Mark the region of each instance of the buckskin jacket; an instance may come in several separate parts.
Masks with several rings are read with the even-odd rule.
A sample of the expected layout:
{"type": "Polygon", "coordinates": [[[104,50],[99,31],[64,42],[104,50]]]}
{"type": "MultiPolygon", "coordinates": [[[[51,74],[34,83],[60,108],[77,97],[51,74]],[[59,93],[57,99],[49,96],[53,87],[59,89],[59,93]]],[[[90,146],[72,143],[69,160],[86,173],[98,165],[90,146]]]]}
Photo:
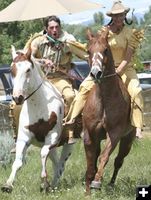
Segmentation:
{"type": "Polygon", "coordinates": [[[73,55],[74,55],[81,59],[86,60],[87,60],[88,57],[87,54],[86,44],[82,44],[76,41],[76,40],[73,35],[70,34],[64,31],[63,31],[60,37],[56,40],[55,40],[46,34],[39,34],[39,36],[35,37],[31,43],[32,54],[33,54],[35,58],[44,58],[52,60],[55,66],[56,64],[56,68],[55,72],[60,71],[67,73],[70,68],[71,70],[72,66],[72,61],[73,55]]]}

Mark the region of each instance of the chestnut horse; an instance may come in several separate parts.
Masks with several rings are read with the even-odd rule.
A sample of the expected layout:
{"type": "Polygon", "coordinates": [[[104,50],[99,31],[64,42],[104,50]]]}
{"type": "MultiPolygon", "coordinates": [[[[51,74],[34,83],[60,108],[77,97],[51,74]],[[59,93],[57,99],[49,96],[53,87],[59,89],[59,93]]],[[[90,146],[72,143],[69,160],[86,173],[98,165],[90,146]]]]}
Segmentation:
{"type": "Polygon", "coordinates": [[[98,189],[100,188],[103,175],[104,168],[108,161],[111,154],[119,142],[119,151],[114,163],[114,172],[110,182],[110,184],[114,184],[117,176],[118,172],[122,165],[125,157],[129,154],[133,141],[135,137],[135,133],[136,129],[131,126],[130,119],[130,112],[131,106],[130,97],[128,93],[124,84],[121,79],[116,73],[112,55],[108,42],[108,30],[106,29],[94,37],[89,30],[88,35],[88,51],[90,58],[91,74],[94,78],[95,82],[94,86],[90,92],[86,103],[83,112],[83,116],[84,144],[86,156],[87,163],[86,178],[86,193],[90,195],[90,188],[98,189]],[[100,144],[101,140],[106,139],[106,143],[103,151],[101,153],[100,144]]]}

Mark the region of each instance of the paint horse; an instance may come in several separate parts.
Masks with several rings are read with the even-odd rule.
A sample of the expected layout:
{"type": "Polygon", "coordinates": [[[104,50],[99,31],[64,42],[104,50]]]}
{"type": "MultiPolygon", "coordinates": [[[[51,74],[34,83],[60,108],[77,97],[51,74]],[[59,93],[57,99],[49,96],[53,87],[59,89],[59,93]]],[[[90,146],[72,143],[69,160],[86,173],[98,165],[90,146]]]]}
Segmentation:
{"type": "Polygon", "coordinates": [[[16,155],[15,160],[12,166],[12,170],[10,175],[5,185],[1,189],[5,192],[12,192],[14,180],[17,172],[22,166],[26,151],[28,147],[31,143],[41,147],[41,161],[42,165],[41,178],[41,190],[48,191],[52,186],[52,188],[56,187],[60,177],[64,170],[65,163],[70,155],[72,150],[72,145],[63,142],[62,152],[61,153],[60,158],[58,158],[57,153],[57,147],[61,142],[62,126],[62,122],[64,115],[64,103],[62,98],[60,94],[54,86],[48,82],[42,74],[39,63],[31,56],[31,50],[29,49],[27,53],[22,52],[20,51],[16,52],[14,47],[12,47],[12,53],[13,59],[11,71],[12,75],[14,79],[13,98],[16,104],[23,104],[20,115],[18,136],[16,146],[16,155]],[[48,155],[52,161],[53,167],[53,179],[51,184],[49,184],[47,176],[46,163],[48,155]]]}
{"type": "Polygon", "coordinates": [[[112,54],[108,42],[108,31],[107,29],[98,34],[94,37],[90,30],[88,33],[88,50],[90,58],[91,74],[94,78],[95,84],[90,92],[86,103],[83,112],[84,145],[85,149],[87,163],[86,178],[86,194],[91,194],[91,188],[98,189],[100,188],[103,177],[104,168],[108,161],[111,154],[119,142],[119,151],[115,159],[113,176],[112,176],[110,184],[114,184],[117,176],[118,172],[122,165],[125,157],[129,154],[133,141],[135,137],[135,128],[131,126],[130,119],[130,112],[131,106],[130,97],[120,77],[116,74],[112,54]],[[100,142],[106,138],[106,143],[103,151],[101,153],[100,142]]]}

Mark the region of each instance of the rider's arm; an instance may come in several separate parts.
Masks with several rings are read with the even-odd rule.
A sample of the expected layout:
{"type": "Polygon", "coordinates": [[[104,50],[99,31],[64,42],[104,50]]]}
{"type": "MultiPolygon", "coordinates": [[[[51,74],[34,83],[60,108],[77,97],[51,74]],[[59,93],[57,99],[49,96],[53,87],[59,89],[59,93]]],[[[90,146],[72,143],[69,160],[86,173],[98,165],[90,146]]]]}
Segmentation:
{"type": "Polygon", "coordinates": [[[117,74],[122,75],[124,72],[127,66],[131,61],[131,59],[134,53],[134,50],[133,49],[128,47],[126,51],[126,54],[124,60],[122,60],[122,61],[118,67],[116,69],[116,73],[119,73],[117,74]]]}
{"type": "Polygon", "coordinates": [[[88,60],[88,57],[87,48],[86,44],[83,44],[79,42],[75,41],[69,41],[68,40],[67,45],[69,48],[71,53],[75,55],[79,58],[83,60],[88,60]]]}
{"type": "Polygon", "coordinates": [[[43,67],[50,67],[54,64],[53,63],[50,59],[44,58],[43,58],[41,54],[40,56],[39,47],[41,42],[41,38],[39,37],[40,38],[36,38],[36,39],[32,41],[31,45],[32,55],[36,60],[37,61],[41,63],[43,67]]]}
{"type": "Polygon", "coordinates": [[[138,31],[135,29],[133,29],[128,40],[128,46],[125,53],[125,57],[124,59],[120,64],[116,70],[117,73],[121,75],[125,72],[124,71],[129,63],[130,63],[133,56],[135,52],[139,46],[141,42],[144,37],[144,30],[138,31]]]}

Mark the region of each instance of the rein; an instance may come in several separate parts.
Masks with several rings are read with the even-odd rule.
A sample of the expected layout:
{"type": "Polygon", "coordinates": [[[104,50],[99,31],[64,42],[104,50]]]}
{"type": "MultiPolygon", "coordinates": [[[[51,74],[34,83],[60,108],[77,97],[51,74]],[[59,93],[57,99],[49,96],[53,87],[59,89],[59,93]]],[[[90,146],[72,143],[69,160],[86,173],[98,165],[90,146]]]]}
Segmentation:
{"type": "Polygon", "coordinates": [[[99,79],[102,79],[112,77],[117,75],[116,71],[115,73],[104,76],[103,76],[99,79]]]}
{"type": "Polygon", "coordinates": [[[115,73],[103,76],[103,73],[102,76],[98,79],[95,78],[95,82],[97,83],[101,83],[103,80],[104,79],[109,78],[114,76],[118,76],[117,75],[116,71],[115,73]]]}
{"type": "Polygon", "coordinates": [[[43,83],[43,80],[39,86],[38,86],[36,90],[35,90],[24,99],[24,101],[28,99],[41,87],[43,83]]]}
{"type": "Polygon", "coordinates": [[[103,62],[102,64],[103,56],[100,52],[98,53],[94,53],[92,60],[92,66],[96,64],[96,63],[100,66],[102,67],[102,72],[100,77],[98,78],[94,78],[96,82],[100,82],[104,79],[112,77],[117,75],[117,73],[116,72],[112,74],[104,75],[104,71],[105,67],[103,64],[102,66],[103,62]]]}

